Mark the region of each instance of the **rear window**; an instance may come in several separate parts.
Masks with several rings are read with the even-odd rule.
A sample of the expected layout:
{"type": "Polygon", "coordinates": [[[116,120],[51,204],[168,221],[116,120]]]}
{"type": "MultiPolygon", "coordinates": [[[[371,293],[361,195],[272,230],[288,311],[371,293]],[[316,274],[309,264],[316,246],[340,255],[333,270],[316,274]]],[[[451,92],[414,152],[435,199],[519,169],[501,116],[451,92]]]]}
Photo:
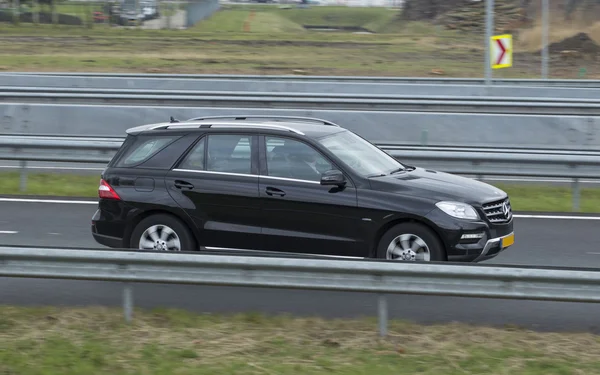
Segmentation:
{"type": "Polygon", "coordinates": [[[128,167],[137,165],[146,161],[172,142],[176,140],[180,136],[145,136],[141,135],[136,137],[134,141],[130,143],[130,145],[116,163],[115,167],[128,167]]]}

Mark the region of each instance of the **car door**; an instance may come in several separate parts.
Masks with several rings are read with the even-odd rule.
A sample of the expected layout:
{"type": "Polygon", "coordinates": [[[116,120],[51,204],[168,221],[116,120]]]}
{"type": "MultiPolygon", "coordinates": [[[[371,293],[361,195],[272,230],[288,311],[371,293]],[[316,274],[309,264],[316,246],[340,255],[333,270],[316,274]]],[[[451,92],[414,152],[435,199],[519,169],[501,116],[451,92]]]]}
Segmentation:
{"type": "Polygon", "coordinates": [[[265,135],[260,137],[260,160],[259,195],[261,199],[263,244],[265,250],[340,256],[365,256],[360,224],[360,218],[357,212],[357,192],[349,180],[345,187],[320,185],[320,174],[327,170],[336,169],[331,162],[316,149],[307,143],[290,137],[265,135]],[[314,164],[293,158],[303,157],[314,164]]]}
{"type": "Polygon", "coordinates": [[[194,222],[200,233],[200,246],[242,249],[260,249],[261,229],[259,222],[260,208],[258,189],[258,166],[257,135],[239,133],[211,133],[202,137],[181,161],[166,177],[167,188],[173,198],[194,222]]]}

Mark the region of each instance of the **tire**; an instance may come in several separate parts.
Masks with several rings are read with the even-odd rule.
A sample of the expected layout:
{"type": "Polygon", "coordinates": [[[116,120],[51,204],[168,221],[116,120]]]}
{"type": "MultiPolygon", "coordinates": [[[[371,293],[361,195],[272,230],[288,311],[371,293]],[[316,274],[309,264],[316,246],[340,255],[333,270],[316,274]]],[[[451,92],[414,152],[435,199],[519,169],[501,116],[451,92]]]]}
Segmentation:
{"type": "Polygon", "coordinates": [[[197,250],[195,241],[193,236],[189,229],[179,219],[167,214],[156,214],[143,219],[135,228],[132,233],[130,240],[130,248],[137,249],[163,251],[193,251],[197,250]],[[157,247],[151,247],[149,242],[147,248],[141,245],[142,236],[150,240],[152,236],[149,232],[154,232],[153,229],[157,229],[157,236],[154,236],[154,240],[152,245],[157,245],[157,239],[159,243],[157,247]],[[161,238],[163,232],[166,236],[161,238]]]}
{"type": "Polygon", "coordinates": [[[422,224],[412,223],[401,223],[390,228],[381,238],[378,244],[376,257],[379,259],[385,259],[397,261],[442,261],[446,260],[445,251],[441,242],[433,231],[422,224]],[[409,248],[415,243],[425,245],[417,249],[412,248],[412,251],[403,248],[401,238],[405,236],[408,240],[408,244],[403,244],[409,248]],[[392,258],[388,257],[388,249],[394,241],[397,246],[391,248],[396,250],[391,254],[392,258]],[[428,249],[429,258],[420,254],[425,254],[425,249],[428,249]]]}

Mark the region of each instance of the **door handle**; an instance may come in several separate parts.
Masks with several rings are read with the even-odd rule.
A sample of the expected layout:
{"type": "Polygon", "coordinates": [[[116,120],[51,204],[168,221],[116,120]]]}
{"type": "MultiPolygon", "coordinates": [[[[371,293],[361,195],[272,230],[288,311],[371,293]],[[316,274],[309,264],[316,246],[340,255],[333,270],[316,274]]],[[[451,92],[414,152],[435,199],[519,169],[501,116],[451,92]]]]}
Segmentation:
{"type": "Polygon", "coordinates": [[[285,196],[286,193],[283,191],[279,189],[271,187],[267,187],[266,190],[266,194],[270,196],[281,196],[281,197],[285,196]]]}
{"type": "Polygon", "coordinates": [[[191,184],[187,182],[179,180],[177,180],[174,182],[174,186],[179,189],[187,189],[189,190],[194,188],[195,187],[191,184]]]}

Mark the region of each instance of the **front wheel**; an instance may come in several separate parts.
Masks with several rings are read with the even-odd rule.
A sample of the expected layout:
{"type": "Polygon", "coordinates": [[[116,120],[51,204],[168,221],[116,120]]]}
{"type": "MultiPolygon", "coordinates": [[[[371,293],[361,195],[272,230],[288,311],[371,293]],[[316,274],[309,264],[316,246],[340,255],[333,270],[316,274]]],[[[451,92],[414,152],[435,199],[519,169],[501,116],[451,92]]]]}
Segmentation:
{"type": "Polygon", "coordinates": [[[156,214],[143,219],[135,228],[131,236],[130,243],[130,248],[145,250],[168,251],[191,251],[196,250],[194,238],[187,227],[179,220],[170,215],[162,214],[156,214]]]}
{"type": "Polygon", "coordinates": [[[445,260],[443,245],[439,240],[433,231],[423,225],[415,223],[401,223],[389,229],[382,237],[379,242],[377,250],[377,258],[398,261],[441,261],[445,260]]]}

